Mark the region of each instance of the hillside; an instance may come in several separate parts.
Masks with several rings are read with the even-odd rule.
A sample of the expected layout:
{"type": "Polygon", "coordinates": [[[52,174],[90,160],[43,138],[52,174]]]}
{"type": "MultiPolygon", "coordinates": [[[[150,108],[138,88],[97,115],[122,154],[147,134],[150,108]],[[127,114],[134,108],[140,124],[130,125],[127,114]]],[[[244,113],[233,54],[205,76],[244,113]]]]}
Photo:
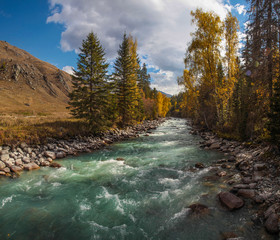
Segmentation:
{"type": "Polygon", "coordinates": [[[46,62],[39,60],[27,52],[14,46],[13,46],[6,42],[0,40],[0,115],[14,114],[33,115],[56,114],[67,113],[66,107],[68,99],[67,95],[71,89],[71,76],[67,73],[46,62]]]}

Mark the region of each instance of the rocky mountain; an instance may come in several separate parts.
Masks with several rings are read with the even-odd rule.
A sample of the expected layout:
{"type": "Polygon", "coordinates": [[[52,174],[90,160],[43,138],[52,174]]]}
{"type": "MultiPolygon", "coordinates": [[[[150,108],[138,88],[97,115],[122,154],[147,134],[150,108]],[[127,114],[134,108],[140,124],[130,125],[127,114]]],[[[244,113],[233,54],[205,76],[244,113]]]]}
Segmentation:
{"type": "Polygon", "coordinates": [[[66,108],[68,100],[68,94],[71,89],[71,76],[67,73],[48,63],[40,60],[23,50],[11,45],[4,41],[0,41],[0,114],[14,114],[26,113],[34,115],[45,113],[49,114],[52,113],[67,112],[66,108]]]}
{"type": "Polygon", "coordinates": [[[170,98],[172,97],[172,95],[164,92],[162,91],[158,91],[160,92],[167,97],[170,98]]]}

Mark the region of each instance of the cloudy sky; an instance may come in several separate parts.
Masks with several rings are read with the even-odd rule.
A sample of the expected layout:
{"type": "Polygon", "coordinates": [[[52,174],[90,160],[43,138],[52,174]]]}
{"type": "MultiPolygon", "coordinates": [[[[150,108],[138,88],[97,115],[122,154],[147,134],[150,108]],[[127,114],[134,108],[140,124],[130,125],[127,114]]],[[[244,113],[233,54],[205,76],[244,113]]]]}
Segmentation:
{"type": "Polygon", "coordinates": [[[108,61],[113,65],[124,31],[133,35],[138,41],[138,53],[142,62],[147,62],[152,79],[152,87],[171,94],[176,94],[179,90],[176,80],[182,73],[184,67],[183,60],[187,45],[190,40],[190,33],[195,29],[191,22],[190,11],[199,8],[206,10],[212,10],[224,18],[227,11],[231,11],[242,22],[246,21],[245,10],[245,1],[229,0],[116,0],[60,0],[38,1],[34,0],[18,1],[13,0],[9,1],[1,0],[0,21],[6,25],[1,33],[1,39],[26,50],[37,57],[49,62],[68,72],[76,65],[77,53],[82,41],[90,31],[97,33],[106,52],[108,61]],[[24,2],[15,6],[14,2],[24,2]]]}

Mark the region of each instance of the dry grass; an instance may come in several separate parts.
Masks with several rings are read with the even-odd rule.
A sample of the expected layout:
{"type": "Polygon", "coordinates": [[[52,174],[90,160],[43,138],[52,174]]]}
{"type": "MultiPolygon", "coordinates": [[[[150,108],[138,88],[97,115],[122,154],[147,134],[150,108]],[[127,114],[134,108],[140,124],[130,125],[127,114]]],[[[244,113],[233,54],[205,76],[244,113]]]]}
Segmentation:
{"type": "Polygon", "coordinates": [[[29,144],[41,144],[46,142],[48,138],[63,139],[67,139],[79,135],[89,135],[89,127],[84,121],[77,119],[70,118],[67,114],[62,114],[59,116],[41,116],[40,114],[36,116],[23,115],[0,116],[0,145],[7,145],[16,144],[20,142],[25,142],[29,144]]]}

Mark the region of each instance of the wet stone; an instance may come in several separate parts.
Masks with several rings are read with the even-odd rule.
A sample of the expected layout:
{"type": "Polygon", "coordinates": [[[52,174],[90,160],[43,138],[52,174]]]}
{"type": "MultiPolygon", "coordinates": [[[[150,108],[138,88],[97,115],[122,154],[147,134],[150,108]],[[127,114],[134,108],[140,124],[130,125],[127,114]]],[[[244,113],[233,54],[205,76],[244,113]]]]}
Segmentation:
{"type": "Polygon", "coordinates": [[[222,192],[218,194],[218,196],[222,204],[226,206],[229,210],[233,210],[238,209],[244,206],[244,201],[240,198],[229,192],[222,192]]]}

